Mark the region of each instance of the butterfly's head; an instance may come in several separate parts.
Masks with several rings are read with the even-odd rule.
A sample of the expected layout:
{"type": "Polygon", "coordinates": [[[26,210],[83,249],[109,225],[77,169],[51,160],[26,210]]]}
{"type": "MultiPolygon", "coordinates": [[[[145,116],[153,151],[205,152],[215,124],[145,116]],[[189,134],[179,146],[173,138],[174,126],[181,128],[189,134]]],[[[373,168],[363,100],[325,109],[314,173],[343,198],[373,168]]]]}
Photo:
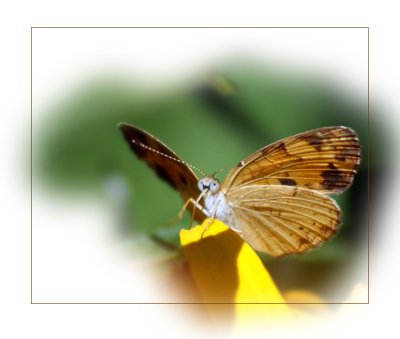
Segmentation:
{"type": "Polygon", "coordinates": [[[206,176],[204,177],[198,181],[198,187],[202,192],[207,191],[214,195],[219,192],[220,188],[220,185],[219,180],[212,176],[206,176]]]}

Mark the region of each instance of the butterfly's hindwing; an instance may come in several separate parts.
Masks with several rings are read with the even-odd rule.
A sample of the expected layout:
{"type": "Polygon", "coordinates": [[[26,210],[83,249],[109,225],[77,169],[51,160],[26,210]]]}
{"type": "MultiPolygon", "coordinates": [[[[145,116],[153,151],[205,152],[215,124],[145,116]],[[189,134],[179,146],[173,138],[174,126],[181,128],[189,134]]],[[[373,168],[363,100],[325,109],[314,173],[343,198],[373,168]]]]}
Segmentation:
{"type": "Polygon", "coordinates": [[[235,224],[233,227],[245,241],[249,243],[253,248],[273,256],[302,253],[319,245],[336,234],[341,222],[341,212],[334,200],[318,192],[296,187],[273,185],[253,185],[239,188],[228,193],[227,200],[231,208],[235,224]]]}

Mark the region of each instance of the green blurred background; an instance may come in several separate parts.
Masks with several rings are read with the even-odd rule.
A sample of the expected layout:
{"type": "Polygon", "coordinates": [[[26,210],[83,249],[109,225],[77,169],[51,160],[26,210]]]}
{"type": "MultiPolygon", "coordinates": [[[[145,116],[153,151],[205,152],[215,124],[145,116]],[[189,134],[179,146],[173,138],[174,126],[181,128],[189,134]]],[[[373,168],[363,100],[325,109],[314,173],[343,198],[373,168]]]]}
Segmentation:
{"type": "MultiPolygon", "coordinates": [[[[352,187],[342,195],[335,197],[342,209],[344,214],[342,229],[336,237],[319,249],[304,255],[275,259],[262,256],[281,289],[302,288],[314,290],[323,295],[350,269],[352,261],[363,250],[368,230],[367,214],[368,116],[367,96],[358,98],[340,89],[336,83],[303,73],[289,75],[276,68],[263,66],[250,61],[225,66],[213,71],[195,75],[191,79],[179,84],[174,80],[169,87],[146,89],[132,79],[101,76],[84,84],[74,92],[65,95],[63,101],[53,105],[46,116],[46,122],[34,127],[34,147],[39,150],[34,160],[34,169],[46,188],[72,196],[84,195],[92,199],[100,199],[115,217],[115,229],[124,237],[146,237],[164,250],[179,253],[178,233],[180,228],[187,228],[190,217],[178,222],[172,222],[182,205],[181,197],[132,154],[117,127],[118,122],[127,122],[150,132],[170,147],[186,161],[209,173],[221,168],[230,168],[252,152],[272,142],[297,133],[325,126],[345,125],[354,129],[360,137],[363,154],[362,164],[352,187]]],[[[371,165],[379,176],[386,163],[381,129],[378,124],[373,146],[380,158],[371,165]]],[[[342,286],[346,292],[349,286],[342,286]]]]}

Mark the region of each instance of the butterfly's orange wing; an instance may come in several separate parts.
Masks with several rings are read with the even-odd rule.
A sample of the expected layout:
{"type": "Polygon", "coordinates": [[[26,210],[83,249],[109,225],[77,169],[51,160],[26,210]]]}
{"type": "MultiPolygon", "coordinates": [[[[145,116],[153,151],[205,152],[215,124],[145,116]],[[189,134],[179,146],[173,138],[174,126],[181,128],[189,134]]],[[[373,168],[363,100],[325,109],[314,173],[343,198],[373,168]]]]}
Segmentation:
{"type": "Polygon", "coordinates": [[[229,172],[222,186],[223,192],[249,185],[280,185],[301,187],[319,191],[323,193],[340,193],[350,186],[359,166],[361,157],[360,144],[357,135],[352,129],[345,127],[326,127],[295,135],[276,142],[263,148],[247,157],[229,172]]]}
{"type": "Polygon", "coordinates": [[[230,191],[227,199],[231,209],[234,222],[233,229],[247,242],[255,249],[273,256],[278,256],[303,253],[319,245],[336,234],[341,222],[341,211],[333,199],[318,192],[307,189],[287,186],[273,185],[252,185],[243,187],[230,191]]]}
{"type": "MultiPolygon", "coordinates": [[[[200,193],[197,185],[198,179],[189,166],[182,162],[178,162],[170,158],[173,158],[182,161],[178,155],[155,137],[141,129],[126,123],[122,123],[118,125],[122,132],[132,151],[136,154],[138,158],[146,162],[156,173],[160,178],[166,182],[173,188],[179,191],[182,198],[185,202],[190,198],[196,199],[200,193]]],[[[195,218],[201,221],[206,217],[201,213],[197,212],[195,218]]]]}
{"type": "Polygon", "coordinates": [[[350,186],[360,164],[361,156],[360,144],[356,133],[348,127],[326,127],[299,134],[276,142],[250,155],[229,172],[221,188],[226,195],[226,200],[231,209],[233,223],[232,228],[255,249],[276,256],[301,253],[315,247],[335,235],[341,223],[341,214],[340,209],[334,200],[323,194],[340,193],[350,186]]]}

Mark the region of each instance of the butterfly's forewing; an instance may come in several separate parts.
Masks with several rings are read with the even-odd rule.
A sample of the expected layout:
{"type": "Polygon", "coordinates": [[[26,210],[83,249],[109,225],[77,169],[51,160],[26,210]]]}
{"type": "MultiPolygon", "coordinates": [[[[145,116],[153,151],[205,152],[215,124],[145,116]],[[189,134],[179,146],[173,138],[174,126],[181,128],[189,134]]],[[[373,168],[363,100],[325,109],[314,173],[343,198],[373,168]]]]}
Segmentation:
{"type": "MultiPolygon", "coordinates": [[[[178,162],[170,158],[181,160],[180,157],[164,144],[153,136],[141,129],[126,123],[122,123],[118,125],[122,132],[132,151],[136,154],[138,158],[146,162],[156,173],[160,178],[166,182],[173,188],[179,191],[185,203],[190,198],[197,198],[200,193],[197,184],[198,179],[189,166],[182,162],[178,162]]],[[[204,220],[204,215],[198,212],[194,215],[197,220],[204,220]]]]}
{"type": "Polygon", "coordinates": [[[239,188],[248,185],[281,185],[302,187],[319,191],[325,193],[340,193],[350,186],[360,163],[360,145],[357,135],[352,129],[345,127],[326,127],[299,134],[276,142],[263,148],[247,157],[229,172],[225,180],[222,188],[225,193],[232,189],[239,188]]]}
{"type": "Polygon", "coordinates": [[[334,235],[340,225],[341,213],[334,200],[318,192],[301,188],[287,186],[273,185],[269,186],[263,185],[252,185],[230,191],[227,198],[231,205],[236,232],[255,249],[273,256],[302,253],[317,246],[334,235]]]}

